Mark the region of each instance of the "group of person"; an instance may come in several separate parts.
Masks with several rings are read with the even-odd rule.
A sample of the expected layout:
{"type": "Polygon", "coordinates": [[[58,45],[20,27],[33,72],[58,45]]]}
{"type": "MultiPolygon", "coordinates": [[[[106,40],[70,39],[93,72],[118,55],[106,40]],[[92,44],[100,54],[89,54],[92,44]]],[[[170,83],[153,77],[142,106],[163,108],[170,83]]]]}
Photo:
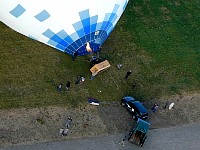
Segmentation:
{"type": "Polygon", "coordinates": [[[71,127],[72,123],[72,118],[70,117],[69,116],[65,124],[65,127],[60,129],[59,134],[59,135],[66,136],[68,135],[69,129],[71,127]]]}
{"type": "MultiPolygon", "coordinates": [[[[169,104],[168,102],[167,102],[164,107],[165,110],[168,106],[168,108],[169,110],[173,108],[175,103],[173,102],[169,104]]],[[[155,103],[152,108],[152,112],[155,113],[157,110],[159,106],[157,103],[155,103]]]]}
{"type": "MultiPolygon", "coordinates": [[[[83,84],[85,81],[85,77],[81,76],[78,76],[77,80],[76,80],[75,84],[83,84]]],[[[59,83],[57,87],[57,91],[60,92],[63,90],[63,86],[64,84],[63,83],[59,83]]],[[[68,80],[65,86],[65,90],[68,91],[69,90],[71,86],[71,82],[69,81],[68,80]]]]}
{"type": "MultiPolygon", "coordinates": [[[[57,87],[58,92],[61,92],[63,88],[63,83],[59,83],[59,85],[57,87]]],[[[71,84],[68,80],[65,87],[65,89],[68,91],[71,85],[71,84]]]]}
{"type": "MultiPolygon", "coordinates": [[[[85,81],[85,77],[81,76],[78,76],[77,80],[76,80],[75,84],[83,84],[85,81]]],[[[63,83],[59,83],[59,85],[57,87],[57,91],[60,92],[63,90],[63,86],[64,84],[63,83]]],[[[65,90],[68,91],[69,90],[71,85],[70,81],[67,81],[66,85],[65,86],[65,90]]],[[[132,71],[131,70],[127,71],[127,72],[124,78],[127,79],[129,79],[127,78],[131,75],[132,71]]],[[[94,77],[93,76],[89,79],[93,79],[94,77]]],[[[134,87],[137,85],[133,84],[133,88],[134,87]]]]}

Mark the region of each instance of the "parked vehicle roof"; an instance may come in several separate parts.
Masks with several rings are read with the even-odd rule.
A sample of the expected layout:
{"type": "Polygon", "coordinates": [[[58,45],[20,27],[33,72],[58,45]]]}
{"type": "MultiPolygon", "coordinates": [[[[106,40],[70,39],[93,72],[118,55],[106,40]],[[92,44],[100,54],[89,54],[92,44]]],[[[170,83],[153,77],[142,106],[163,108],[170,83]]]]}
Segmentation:
{"type": "Polygon", "coordinates": [[[149,129],[150,125],[151,124],[147,122],[139,118],[138,117],[137,123],[135,127],[135,129],[144,133],[146,133],[149,129]]]}
{"type": "Polygon", "coordinates": [[[135,101],[135,98],[134,98],[130,96],[127,96],[122,99],[125,99],[127,101],[133,101],[131,100],[135,101]]]}
{"type": "Polygon", "coordinates": [[[134,105],[138,108],[141,113],[147,113],[147,109],[138,101],[134,101],[134,105]]]}

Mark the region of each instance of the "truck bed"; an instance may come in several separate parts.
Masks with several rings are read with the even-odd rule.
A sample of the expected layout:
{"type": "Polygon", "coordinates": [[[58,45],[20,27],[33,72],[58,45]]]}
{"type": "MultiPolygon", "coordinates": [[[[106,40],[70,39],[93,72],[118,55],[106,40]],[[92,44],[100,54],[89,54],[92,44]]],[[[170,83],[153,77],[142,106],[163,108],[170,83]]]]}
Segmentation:
{"type": "Polygon", "coordinates": [[[141,144],[141,142],[143,139],[145,135],[145,134],[139,131],[134,132],[136,133],[131,134],[131,135],[128,140],[133,143],[139,145],[141,144]]]}

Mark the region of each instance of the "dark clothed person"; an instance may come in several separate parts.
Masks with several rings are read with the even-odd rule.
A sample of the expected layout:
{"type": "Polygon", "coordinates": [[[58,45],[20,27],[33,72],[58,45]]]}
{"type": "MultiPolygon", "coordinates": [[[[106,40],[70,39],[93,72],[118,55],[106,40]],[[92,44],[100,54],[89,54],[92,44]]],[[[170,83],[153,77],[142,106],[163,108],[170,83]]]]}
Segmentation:
{"type": "Polygon", "coordinates": [[[157,111],[158,105],[159,104],[154,104],[152,108],[152,112],[155,113],[157,111]]]}
{"type": "Polygon", "coordinates": [[[69,90],[70,86],[70,82],[68,81],[66,84],[66,90],[69,90]]]}
{"type": "Polygon", "coordinates": [[[75,51],[72,57],[72,61],[74,61],[78,55],[78,53],[79,52],[75,51]]]}
{"type": "Polygon", "coordinates": [[[126,74],[125,79],[129,79],[127,78],[131,75],[132,71],[130,69],[126,74]]]}

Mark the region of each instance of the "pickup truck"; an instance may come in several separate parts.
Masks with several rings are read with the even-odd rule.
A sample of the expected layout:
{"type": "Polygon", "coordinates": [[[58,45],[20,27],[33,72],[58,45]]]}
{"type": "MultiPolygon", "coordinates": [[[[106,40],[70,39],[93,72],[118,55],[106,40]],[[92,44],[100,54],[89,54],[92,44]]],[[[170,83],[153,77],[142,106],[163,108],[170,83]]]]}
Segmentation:
{"type": "Polygon", "coordinates": [[[140,146],[142,147],[147,137],[147,133],[149,129],[150,123],[147,122],[139,118],[138,119],[135,125],[130,132],[128,137],[128,141],[135,144],[140,146]]]}

